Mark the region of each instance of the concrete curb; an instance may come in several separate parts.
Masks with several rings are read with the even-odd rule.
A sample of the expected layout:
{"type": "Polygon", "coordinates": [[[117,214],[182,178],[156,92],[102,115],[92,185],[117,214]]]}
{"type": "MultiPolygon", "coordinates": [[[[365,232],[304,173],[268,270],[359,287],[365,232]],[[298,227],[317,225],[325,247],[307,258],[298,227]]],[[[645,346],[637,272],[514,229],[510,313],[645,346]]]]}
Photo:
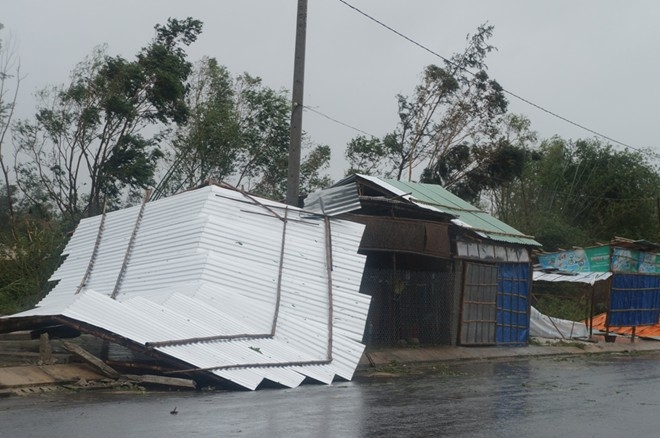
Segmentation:
{"type": "Polygon", "coordinates": [[[533,345],[516,347],[501,347],[497,346],[475,347],[445,346],[381,349],[369,349],[365,351],[358,365],[357,372],[366,372],[375,368],[391,365],[393,363],[404,364],[475,360],[486,360],[528,357],[557,356],[614,353],[622,353],[660,351],[660,341],[636,339],[635,342],[630,342],[630,338],[617,338],[616,342],[610,343],[601,341],[595,342],[567,341],[562,342],[547,340],[536,341],[533,345]],[[542,345],[537,345],[538,341],[542,345]]]}

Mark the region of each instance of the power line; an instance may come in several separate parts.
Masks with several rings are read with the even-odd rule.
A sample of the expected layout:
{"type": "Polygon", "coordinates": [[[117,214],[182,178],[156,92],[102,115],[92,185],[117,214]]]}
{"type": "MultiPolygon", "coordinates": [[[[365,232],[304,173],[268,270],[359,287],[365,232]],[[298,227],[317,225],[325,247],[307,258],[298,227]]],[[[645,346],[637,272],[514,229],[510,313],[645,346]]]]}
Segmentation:
{"type": "MultiPolygon", "coordinates": [[[[659,159],[660,155],[647,150],[637,148],[612,138],[606,135],[571,120],[541,106],[515,93],[503,88],[502,91],[519,100],[544,112],[567,123],[584,130],[604,139],[622,146],[659,159]]],[[[390,31],[409,42],[433,55],[473,76],[476,74],[460,66],[424,45],[416,41],[370,15],[358,8],[350,4],[344,0],[338,0],[338,1],[360,14],[390,31]]]]}
{"type": "MultiPolygon", "coordinates": [[[[435,56],[440,58],[449,63],[454,64],[449,60],[436,52],[425,46],[410,38],[393,28],[366,13],[354,6],[343,0],[339,0],[340,2],[364,16],[369,19],[373,21],[392,32],[411,43],[428,52],[435,56]]],[[[468,73],[472,74],[471,72],[467,71],[468,73]]]]}
{"type": "Polygon", "coordinates": [[[303,108],[310,111],[315,113],[336,123],[344,126],[354,130],[363,134],[369,136],[373,138],[378,138],[378,137],[365,131],[333,118],[317,110],[306,105],[303,105],[303,108]]]}

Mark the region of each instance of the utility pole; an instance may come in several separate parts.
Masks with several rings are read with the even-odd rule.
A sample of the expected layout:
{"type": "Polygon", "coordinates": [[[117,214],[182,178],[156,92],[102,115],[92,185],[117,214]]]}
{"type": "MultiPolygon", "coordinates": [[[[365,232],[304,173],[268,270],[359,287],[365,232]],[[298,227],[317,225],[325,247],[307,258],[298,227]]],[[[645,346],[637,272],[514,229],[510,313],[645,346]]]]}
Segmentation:
{"type": "Polygon", "coordinates": [[[303,103],[305,55],[306,29],[307,7],[307,0],[298,0],[297,19],[297,27],[295,47],[294,74],[292,96],[292,108],[290,130],[290,139],[287,184],[287,192],[286,203],[289,205],[298,206],[299,198],[300,172],[301,148],[303,103]]]}

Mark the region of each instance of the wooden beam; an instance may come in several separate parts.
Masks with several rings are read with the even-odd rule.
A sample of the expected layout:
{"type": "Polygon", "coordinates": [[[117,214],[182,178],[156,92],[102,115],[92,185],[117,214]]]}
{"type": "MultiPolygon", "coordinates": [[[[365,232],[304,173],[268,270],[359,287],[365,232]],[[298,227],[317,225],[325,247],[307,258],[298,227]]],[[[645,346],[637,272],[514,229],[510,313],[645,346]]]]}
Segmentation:
{"type": "Polygon", "coordinates": [[[62,343],[65,349],[79,356],[91,364],[96,367],[105,375],[111,378],[116,379],[122,375],[106,364],[100,359],[85,350],[81,347],[77,345],[67,341],[63,341],[62,343]]]}
{"type": "Polygon", "coordinates": [[[188,388],[192,389],[196,389],[196,382],[190,379],[187,379],[171,377],[152,375],[125,375],[125,377],[131,381],[134,381],[138,383],[151,384],[180,387],[188,388]]]}

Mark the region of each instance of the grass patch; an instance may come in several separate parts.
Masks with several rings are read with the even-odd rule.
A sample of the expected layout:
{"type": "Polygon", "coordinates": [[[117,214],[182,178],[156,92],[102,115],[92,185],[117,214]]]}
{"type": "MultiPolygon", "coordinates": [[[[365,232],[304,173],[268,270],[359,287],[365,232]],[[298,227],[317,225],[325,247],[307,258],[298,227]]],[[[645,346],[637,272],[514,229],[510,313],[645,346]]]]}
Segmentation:
{"type": "Polygon", "coordinates": [[[466,375],[464,373],[453,370],[449,365],[442,363],[401,363],[395,360],[393,360],[386,365],[374,368],[370,375],[391,376],[414,375],[421,374],[445,376],[457,376],[466,375]]]}
{"type": "Polygon", "coordinates": [[[562,319],[573,321],[584,321],[588,316],[585,303],[580,300],[572,298],[549,295],[536,296],[536,301],[534,305],[542,314],[562,319]]]}
{"type": "Polygon", "coordinates": [[[560,346],[575,347],[583,350],[586,348],[586,344],[580,342],[559,340],[556,344],[555,342],[554,346],[560,346]]]}
{"type": "Polygon", "coordinates": [[[543,341],[537,338],[531,337],[529,340],[529,345],[541,346],[548,347],[575,347],[584,350],[587,344],[583,342],[567,340],[550,340],[550,339],[543,341]]]}

